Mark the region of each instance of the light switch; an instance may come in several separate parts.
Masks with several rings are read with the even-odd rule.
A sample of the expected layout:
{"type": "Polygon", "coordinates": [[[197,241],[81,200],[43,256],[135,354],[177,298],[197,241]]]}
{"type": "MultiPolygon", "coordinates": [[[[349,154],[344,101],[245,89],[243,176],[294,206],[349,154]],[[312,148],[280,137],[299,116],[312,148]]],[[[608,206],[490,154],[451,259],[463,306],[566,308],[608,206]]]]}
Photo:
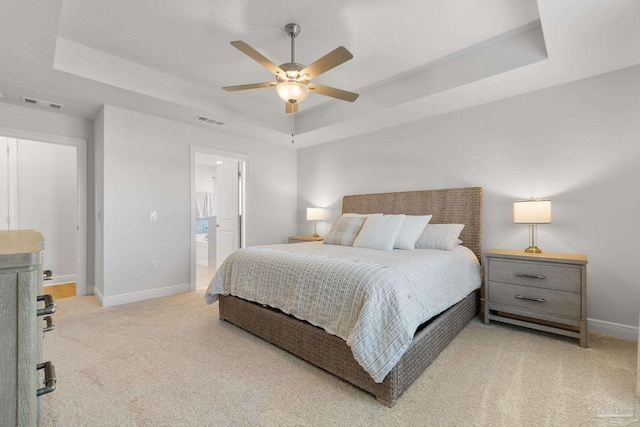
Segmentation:
{"type": "Polygon", "coordinates": [[[150,213],[149,220],[152,221],[156,221],[157,219],[157,212],[155,211],[151,211],[150,213]]]}

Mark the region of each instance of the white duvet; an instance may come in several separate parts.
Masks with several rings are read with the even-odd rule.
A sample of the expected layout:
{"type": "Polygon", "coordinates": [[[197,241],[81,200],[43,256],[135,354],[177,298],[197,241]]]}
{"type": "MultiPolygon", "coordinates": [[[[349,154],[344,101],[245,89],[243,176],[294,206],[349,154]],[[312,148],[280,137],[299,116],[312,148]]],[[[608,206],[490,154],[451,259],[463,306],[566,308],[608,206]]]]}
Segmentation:
{"type": "Polygon", "coordinates": [[[352,350],[354,358],[371,376],[376,382],[381,382],[408,348],[418,326],[460,301],[481,285],[481,269],[477,258],[468,248],[458,245],[451,251],[425,249],[384,251],[324,244],[314,242],[308,243],[255,247],[238,250],[229,256],[221,265],[208,288],[205,297],[208,303],[214,303],[218,294],[231,295],[270,306],[320,327],[329,333],[344,339],[352,350]]]}

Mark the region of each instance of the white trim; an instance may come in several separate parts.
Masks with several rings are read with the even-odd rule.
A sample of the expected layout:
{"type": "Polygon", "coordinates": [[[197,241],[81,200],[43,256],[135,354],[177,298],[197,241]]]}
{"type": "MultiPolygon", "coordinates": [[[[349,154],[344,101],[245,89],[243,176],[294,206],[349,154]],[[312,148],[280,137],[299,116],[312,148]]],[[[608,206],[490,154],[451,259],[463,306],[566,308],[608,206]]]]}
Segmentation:
{"type": "Polygon", "coordinates": [[[87,295],[86,268],[87,270],[87,141],[82,139],[41,133],[9,128],[0,127],[0,135],[10,137],[16,138],[76,147],[77,161],[77,234],[76,257],[76,296],[87,295]]]}
{"type": "Polygon", "coordinates": [[[77,275],[74,274],[70,275],[64,275],[60,276],[56,275],[53,280],[44,281],[43,283],[43,287],[52,286],[62,284],[66,284],[76,282],[76,276],[77,275]]]}
{"type": "Polygon", "coordinates": [[[190,291],[190,283],[185,283],[183,284],[175,285],[162,288],[135,292],[105,297],[95,289],[94,290],[96,296],[103,307],[108,307],[140,301],[154,298],[163,297],[190,291]]]}
{"type": "Polygon", "coordinates": [[[92,292],[93,290],[93,294],[96,298],[100,304],[100,305],[104,306],[103,301],[104,303],[104,297],[97,287],[93,287],[92,292]]]}
{"type": "Polygon", "coordinates": [[[600,320],[596,319],[588,318],[588,329],[590,332],[594,332],[634,341],[638,341],[638,337],[639,327],[600,320]]]}
{"type": "Polygon", "coordinates": [[[242,205],[243,209],[241,227],[241,247],[246,247],[246,216],[247,172],[249,156],[247,154],[222,150],[209,147],[194,145],[190,145],[191,179],[191,225],[190,230],[191,250],[190,286],[189,290],[196,291],[196,241],[195,237],[196,221],[196,156],[199,154],[227,158],[240,162],[240,170],[242,174],[242,205]]]}

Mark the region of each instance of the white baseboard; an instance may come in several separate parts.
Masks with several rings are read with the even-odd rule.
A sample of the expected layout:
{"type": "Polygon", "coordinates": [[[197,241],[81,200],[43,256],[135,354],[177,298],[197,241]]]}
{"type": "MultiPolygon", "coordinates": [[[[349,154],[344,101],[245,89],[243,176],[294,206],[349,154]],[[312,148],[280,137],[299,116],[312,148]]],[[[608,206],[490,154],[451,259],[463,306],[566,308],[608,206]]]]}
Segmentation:
{"type": "Polygon", "coordinates": [[[94,295],[98,301],[102,306],[104,306],[103,301],[104,301],[104,297],[102,293],[95,287],[93,287],[92,290],[94,295]]]}
{"type": "Polygon", "coordinates": [[[639,327],[611,322],[595,319],[588,318],[588,331],[594,332],[634,341],[638,341],[639,327]]]}
{"type": "Polygon", "coordinates": [[[147,290],[112,296],[104,296],[96,289],[94,289],[94,294],[103,307],[109,307],[139,301],[160,297],[167,296],[190,291],[190,283],[186,283],[162,288],[147,290]]]}
{"type": "Polygon", "coordinates": [[[55,276],[53,280],[48,280],[43,282],[43,286],[45,287],[50,286],[61,284],[73,283],[76,282],[76,274],[71,274],[73,275],[69,275],[55,276]]]}

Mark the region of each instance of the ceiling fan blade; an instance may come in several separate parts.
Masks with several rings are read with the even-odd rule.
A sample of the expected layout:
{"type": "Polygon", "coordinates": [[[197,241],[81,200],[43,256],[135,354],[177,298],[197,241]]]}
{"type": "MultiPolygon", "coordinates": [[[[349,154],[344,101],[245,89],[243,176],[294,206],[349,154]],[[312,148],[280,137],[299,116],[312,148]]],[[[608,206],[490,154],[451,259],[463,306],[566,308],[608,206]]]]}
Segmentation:
{"type": "Polygon", "coordinates": [[[354,102],[359,96],[359,94],[335,88],[315,83],[307,85],[312,92],[319,94],[331,97],[350,102],[354,102]]]}
{"type": "Polygon", "coordinates": [[[353,58],[353,56],[347,49],[341,46],[322,57],[300,71],[300,75],[308,74],[305,80],[310,80],[327,71],[353,58]]]}
{"type": "Polygon", "coordinates": [[[284,73],[282,69],[276,65],[271,61],[249,45],[242,41],[231,41],[230,44],[253,59],[273,73],[275,74],[284,73]]]}
{"type": "Polygon", "coordinates": [[[285,111],[287,114],[294,113],[298,112],[298,103],[295,103],[285,102],[285,111]]]}
{"type": "Polygon", "coordinates": [[[276,86],[276,82],[266,82],[264,83],[259,83],[240,85],[223,87],[222,89],[226,90],[227,91],[235,91],[251,89],[265,88],[268,87],[276,86]]]}

